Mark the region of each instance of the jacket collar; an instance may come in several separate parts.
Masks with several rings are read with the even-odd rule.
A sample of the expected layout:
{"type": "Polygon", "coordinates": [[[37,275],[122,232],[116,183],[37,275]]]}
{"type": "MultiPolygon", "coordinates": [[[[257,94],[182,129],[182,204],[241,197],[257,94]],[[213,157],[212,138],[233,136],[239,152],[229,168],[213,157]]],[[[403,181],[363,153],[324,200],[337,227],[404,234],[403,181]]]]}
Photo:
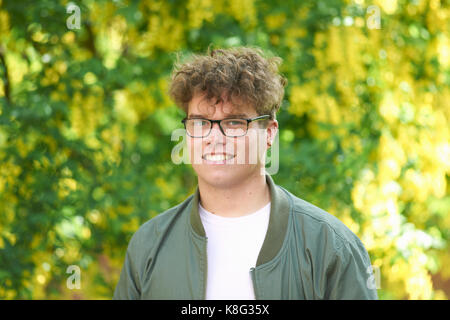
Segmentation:
{"type": "MultiPolygon", "coordinates": [[[[287,194],[278,186],[274,182],[270,175],[266,174],[266,181],[269,186],[271,199],[271,208],[268,229],[260,252],[257,261],[256,266],[261,265],[273,259],[281,248],[286,234],[289,214],[291,207],[287,194]]],[[[199,195],[199,188],[198,185],[193,196],[193,200],[190,215],[190,222],[193,229],[196,234],[202,237],[206,237],[205,231],[198,211],[199,195]]]]}

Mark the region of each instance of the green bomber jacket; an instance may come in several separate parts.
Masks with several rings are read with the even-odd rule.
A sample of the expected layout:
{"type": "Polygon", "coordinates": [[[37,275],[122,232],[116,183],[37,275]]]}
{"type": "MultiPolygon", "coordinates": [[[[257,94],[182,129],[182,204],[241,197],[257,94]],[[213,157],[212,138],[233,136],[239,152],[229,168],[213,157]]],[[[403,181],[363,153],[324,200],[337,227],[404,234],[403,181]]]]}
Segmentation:
{"type": "MultiPolygon", "coordinates": [[[[281,186],[275,184],[271,176],[267,174],[266,179],[270,189],[271,205],[268,229],[255,266],[249,270],[257,300],[314,299],[378,299],[376,289],[370,282],[372,268],[368,254],[360,239],[338,219],[321,209],[295,196],[281,186]]],[[[113,299],[177,299],[198,300],[205,299],[206,293],[207,265],[207,238],[198,212],[199,190],[198,185],[196,191],[181,203],[144,223],[134,234],[129,243],[120,277],[115,290],[113,299]]]]}

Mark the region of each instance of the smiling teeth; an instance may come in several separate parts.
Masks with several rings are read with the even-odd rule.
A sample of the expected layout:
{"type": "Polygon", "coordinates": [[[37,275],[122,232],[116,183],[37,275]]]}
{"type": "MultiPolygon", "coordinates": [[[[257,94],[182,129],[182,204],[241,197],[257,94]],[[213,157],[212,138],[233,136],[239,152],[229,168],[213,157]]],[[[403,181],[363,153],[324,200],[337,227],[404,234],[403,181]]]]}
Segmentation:
{"type": "Polygon", "coordinates": [[[221,154],[213,155],[209,154],[205,156],[205,159],[209,161],[222,161],[231,159],[234,157],[231,155],[225,155],[221,154]]]}

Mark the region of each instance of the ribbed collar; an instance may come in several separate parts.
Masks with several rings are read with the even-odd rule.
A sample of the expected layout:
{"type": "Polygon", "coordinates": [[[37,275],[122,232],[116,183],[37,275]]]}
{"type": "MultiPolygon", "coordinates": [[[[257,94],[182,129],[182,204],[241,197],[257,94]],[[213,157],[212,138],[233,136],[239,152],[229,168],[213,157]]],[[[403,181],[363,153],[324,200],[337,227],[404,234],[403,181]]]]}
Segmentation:
{"type": "MultiPolygon", "coordinates": [[[[266,174],[266,181],[269,185],[271,200],[271,208],[268,229],[260,252],[258,257],[256,266],[261,265],[273,259],[281,248],[286,234],[289,214],[290,210],[290,204],[286,193],[279,187],[275,183],[270,175],[266,174]]],[[[202,237],[206,237],[205,231],[198,211],[199,195],[199,188],[198,185],[193,196],[193,200],[190,215],[190,222],[193,229],[196,234],[202,237]]]]}

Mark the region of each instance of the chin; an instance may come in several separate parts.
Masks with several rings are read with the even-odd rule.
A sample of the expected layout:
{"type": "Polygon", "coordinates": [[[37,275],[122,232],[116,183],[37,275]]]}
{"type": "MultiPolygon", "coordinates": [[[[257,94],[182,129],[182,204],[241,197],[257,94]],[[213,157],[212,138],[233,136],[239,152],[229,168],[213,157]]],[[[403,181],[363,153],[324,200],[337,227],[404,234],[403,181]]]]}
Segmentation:
{"type": "Polygon", "coordinates": [[[194,167],[194,171],[196,171],[198,178],[202,180],[209,185],[220,188],[230,187],[237,184],[242,183],[244,179],[253,175],[255,169],[259,172],[260,168],[244,168],[239,165],[234,166],[214,167],[211,168],[203,166],[198,166],[194,167]]]}

